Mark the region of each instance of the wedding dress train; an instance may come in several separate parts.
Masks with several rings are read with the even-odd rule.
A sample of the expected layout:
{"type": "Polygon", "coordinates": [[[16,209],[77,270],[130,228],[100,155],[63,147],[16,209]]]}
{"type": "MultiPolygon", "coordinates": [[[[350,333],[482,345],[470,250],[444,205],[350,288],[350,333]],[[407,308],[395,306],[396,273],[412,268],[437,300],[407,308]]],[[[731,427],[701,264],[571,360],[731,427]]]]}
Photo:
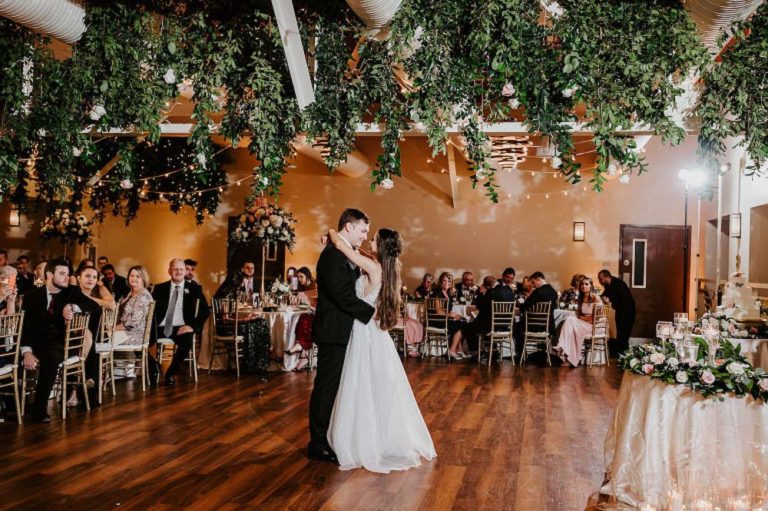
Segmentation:
{"type": "MultiPolygon", "coordinates": [[[[346,470],[363,467],[372,472],[388,473],[394,470],[403,470],[421,465],[422,458],[431,460],[437,457],[432,440],[416,401],[394,344],[388,332],[381,329],[376,319],[372,319],[367,325],[355,320],[328,431],[328,440],[338,458],[341,470],[346,470]]],[[[373,305],[379,292],[378,287],[364,297],[364,285],[367,277],[360,277],[356,283],[357,296],[373,305]]]]}

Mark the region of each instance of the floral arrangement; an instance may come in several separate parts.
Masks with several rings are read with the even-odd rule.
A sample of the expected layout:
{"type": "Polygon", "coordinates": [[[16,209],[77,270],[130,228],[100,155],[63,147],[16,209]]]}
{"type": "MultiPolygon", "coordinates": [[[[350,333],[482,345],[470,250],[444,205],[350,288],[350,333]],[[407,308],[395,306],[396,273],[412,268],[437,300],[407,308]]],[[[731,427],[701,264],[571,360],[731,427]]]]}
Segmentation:
{"type": "Polygon", "coordinates": [[[232,233],[232,240],[239,242],[247,242],[257,240],[267,243],[285,244],[291,252],[295,244],[295,232],[293,225],[296,221],[292,214],[274,205],[262,205],[250,204],[240,217],[238,225],[232,233]]]}
{"type": "Polygon", "coordinates": [[[40,232],[42,237],[46,239],[58,238],[64,242],[72,241],[76,241],[80,244],[85,244],[91,239],[92,235],[91,229],[93,222],[86,217],[81,211],[73,211],[66,208],[64,209],[57,209],[45,218],[42,224],[40,232]]]}
{"type": "Polygon", "coordinates": [[[719,309],[714,312],[709,312],[705,313],[695,322],[694,333],[699,334],[708,327],[716,328],[720,330],[720,335],[724,337],[744,339],[749,338],[761,338],[768,333],[765,325],[750,325],[746,327],[741,323],[729,316],[724,310],[719,309]]]}
{"type": "Polygon", "coordinates": [[[271,290],[271,294],[278,296],[286,295],[290,293],[290,287],[288,283],[281,282],[279,279],[276,279],[272,285],[271,290]]]}
{"type": "Polygon", "coordinates": [[[674,346],[669,342],[665,346],[649,344],[634,346],[627,350],[619,359],[619,364],[622,369],[640,375],[645,375],[672,385],[684,385],[706,397],[716,396],[722,401],[724,393],[732,393],[739,397],[750,395],[757,400],[768,402],[768,373],[760,368],[753,368],[740,353],[740,346],[735,346],[725,339],[720,339],[715,365],[711,366],[706,364],[708,345],[702,340],[696,340],[699,347],[699,360],[691,363],[681,362],[677,357],[674,346]]]}

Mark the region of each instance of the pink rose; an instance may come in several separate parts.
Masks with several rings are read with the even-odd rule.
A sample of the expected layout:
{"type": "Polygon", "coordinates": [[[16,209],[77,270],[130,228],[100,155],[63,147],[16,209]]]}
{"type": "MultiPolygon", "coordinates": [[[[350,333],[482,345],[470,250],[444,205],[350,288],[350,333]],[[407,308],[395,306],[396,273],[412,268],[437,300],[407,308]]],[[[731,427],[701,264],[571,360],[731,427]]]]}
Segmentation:
{"type": "Polygon", "coordinates": [[[760,390],[764,392],[768,392],[768,378],[761,378],[758,384],[760,390]]]}
{"type": "Polygon", "coordinates": [[[652,364],[644,364],[642,368],[644,373],[647,375],[651,374],[654,370],[654,365],[652,364]]]}
{"type": "Polygon", "coordinates": [[[710,385],[714,383],[716,379],[714,375],[709,371],[703,371],[700,377],[701,382],[705,384],[706,385],[710,385]]]}

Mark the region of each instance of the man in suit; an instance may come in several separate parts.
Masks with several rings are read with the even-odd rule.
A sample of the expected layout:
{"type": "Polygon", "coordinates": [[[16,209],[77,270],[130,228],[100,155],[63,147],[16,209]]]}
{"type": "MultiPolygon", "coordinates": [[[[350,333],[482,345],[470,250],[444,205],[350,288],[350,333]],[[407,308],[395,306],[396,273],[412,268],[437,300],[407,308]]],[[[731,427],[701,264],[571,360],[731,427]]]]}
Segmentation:
{"type": "Polygon", "coordinates": [[[98,313],[98,306],[84,295],[77,286],[69,287],[69,264],[60,258],[47,263],[45,271],[46,285],[29,291],[25,297],[23,304],[25,319],[23,326],[21,342],[21,352],[23,356],[23,365],[28,371],[39,370],[34,403],[31,408],[30,419],[35,422],[51,422],[47,411],[48,400],[55,380],[59,365],[64,359],[64,341],[66,330],[66,321],[71,320],[75,312],[83,312],[98,313]]]}
{"type": "Polygon", "coordinates": [[[185,280],[189,283],[200,284],[196,280],[196,272],[198,264],[197,260],[189,259],[189,258],[184,260],[185,267],[186,271],[185,280]]]}
{"type": "MultiPolygon", "coordinates": [[[[202,330],[204,324],[210,314],[210,310],[201,286],[187,282],[185,278],[186,274],[186,268],[183,260],[177,258],[170,260],[168,272],[171,279],[155,286],[152,293],[156,305],[153,326],[153,340],[160,338],[168,338],[174,341],[176,348],[171,364],[165,374],[164,385],[175,385],[174,377],[184,360],[189,356],[194,340],[194,332],[202,330]]],[[[151,372],[156,371],[156,366],[152,363],[151,372]]],[[[150,377],[150,381],[154,381],[154,377],[150,377]]]]}
{"type": "Polygon", "coordinates": [[[610,302],[611,307],[615,310],[617,336],[614,350],[614,354],[620,354],[627,350],[629,346],[629,342],[636,315],[636,305],[629,288],[624,281],[611,275],[610,270],[604,269],[598,273],[598,279],[600,283],[604,288],[602,297],[607,298],[610,302]]]}
{"type": "Polygon", "coordinates": [[[254,276],[255,272],[255,263],[246,260],[237,276],[232,277],[228,277],[225,281],[214,294],[214,298],[224,298],[228,296],[234,296],[239,292],[245,292],[250,295],[257,292],[255,280],[254,276]]]}
{"type": "MultiPolygon", "coordinates": [[[[356,296],[355,285],[360,270],[329,242],[321,254],[317,264],[318,303],[313,328],[313,338],[318,347],[317,372],[311,397],[309,411],[310,441],[308,447],[308,458],[325,461],[338,462],[327,440],[327,435],[333,406],[338,390],[347,347],[355,319],[368,324],[376,309],[356,296]]],[[[338,233],[352,248],[357,249],[366,240],[369,229],[369,218],[361,211],[354,209],[346,209],[338,221],[338,233]]]]}
{"type": "Polygon", "coordinates": [[[518,294],[518,287],[514,280],[515,278],[515,270],[511,266],[503,270],[501,282],[493,288],[494,295],[493,298],[496,301],[515,301],[518,294]]]}
{"type": "Polygon", "coordinates": [[[17,258],[17,278],[16,283],[19,295],[23,295],[35,287],[34,282],[35,279],[34,274],[29,271],[29,264],[30,260],[28,256],[22,255],[17,258]]]}
{"type": "Polygon", "coordinates": [[[461,281],[455,285],[456,291],[456,297],[460,299],[464,297],[467,303],[471,303],[474,296],[477,292],[477,288],[475,284],[475,278],[472,272],[467,271],[462,274],[461,281]]]}
{"type": "Polygon", "coordinates": [[[105,264],[102,269],[102,273],[103,277],[102,281],[110,293],[115,297],[115,301],[118,302],[125,296],[130,293],[130,289],[125,278],[116,274],[115,267],[111,264],[105,264]]]}
{"type": "Polygon", "coordinates": [[[525,330],[525,313],[538,303],[550,303],[549,322],[549,332],[554,335],[555,330],[554,323],[554,311],[557,306],[558,295],[556,290],[552,286],[546,282],[545,276],[542,272],[536,271],[529,277],[534,287],[533,291],[530,295],[520,306],[520,310],[522,317],[521,321],[515,325],[515,337],[517,344],[517,353],[521,353],[525,330]]]}

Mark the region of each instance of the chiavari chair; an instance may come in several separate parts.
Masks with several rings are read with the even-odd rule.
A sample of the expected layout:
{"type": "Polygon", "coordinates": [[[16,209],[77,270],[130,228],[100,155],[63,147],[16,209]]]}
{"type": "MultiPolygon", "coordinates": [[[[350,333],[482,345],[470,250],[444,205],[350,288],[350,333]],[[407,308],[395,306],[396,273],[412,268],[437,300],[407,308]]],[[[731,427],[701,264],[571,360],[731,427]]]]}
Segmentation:
{"type": "Polygon", "coordinates": [[[211,348],[208,372],[211,373],[214,357],[218,354],[226,354],[228,358],[227,365],[231,368],[232,357],[235,360],[236,372],[238,379],[240,375],[240,359],[244,356],[243,347],[244,337],[239,334],[239,305],[238,300],[227,298],[213,300],[213,316],[211,348]],[[220,329],[227,329],[225,333],[221,333],[220,329]]]}
{"type": "Polygon", "coordinates": [[[149,382],[148,366],[149,352],[149,345],[152,326],[152,320],[155,308],[155,302],[151,301],[149,305],[142,343],[131,344],[127,343],[116,345],[113,344],[113,351],[111,372],[114,376],[115,354],[120,353],[131,353],[140,352],[140,360],[134,367],[141,372],[142,382],[142,391],[146,391],[146,387],[149,382]]]}
{"type": "Polygon", "coordinates": [[[19,366],[21,335],[23,324],[24,312],[16,314],[0,316],[0,361],[4,363],[0,369],[0,393],[8,392],[4,389],[12,389],[15,402],[17,419],[19,424],[21,424],[24,409],[21,404],[19,385],[20,381],[19,374],[19,366]]]}
{"type": "Polygon", "coordinates": [[[515,314],[515,302],[498,302],[494,301],[492,304],[492,322],[491,331],[487,334],[481,336],[478,348],[478,364],[480,364],[481,356],[487,341],[488,347],[488,365],[490,368],[495,346],[498,350],[500,362],[503,357],[503,351],[505,347],[509,347],[513,366],[515,365],[515,350],[513,336],[513,326],[515,314]]]}
{"type": "Polygon", "coordinates": [[[546,353],[548,366],[551,365],[550,351],[551,347],[550,318],[550,314],[551,302],[540,302],[532,305],[530,309],[525,312],[525,330],[523,347],[521,357],[521,365],[524,365],[529,354],[534,353],[543,349],[546,353]]]}

